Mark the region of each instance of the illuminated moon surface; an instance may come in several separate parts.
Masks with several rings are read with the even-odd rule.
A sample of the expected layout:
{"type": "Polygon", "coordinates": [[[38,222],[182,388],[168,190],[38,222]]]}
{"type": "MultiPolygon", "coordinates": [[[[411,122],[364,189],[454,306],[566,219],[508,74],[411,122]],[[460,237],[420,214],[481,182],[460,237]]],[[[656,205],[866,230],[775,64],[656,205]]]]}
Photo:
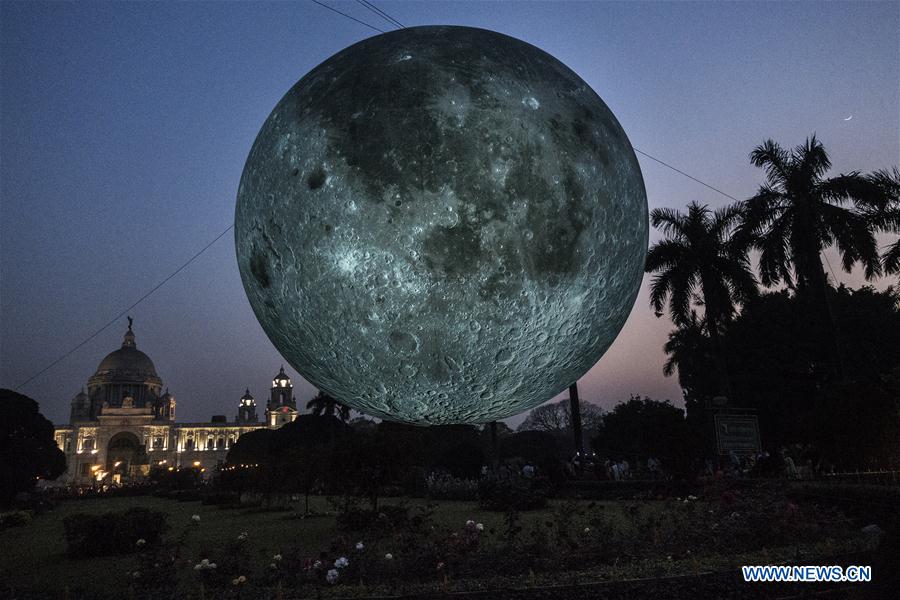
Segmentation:
{"type": "Polygon", "coordinates": [[[367,39],[336,54],[308,73],[287,92],[262,126],[246,162],[238,192],[235,231],[239,270],[252,308],[272,343],[306,380],[357,410],[383,418],[418,424],[477,423],[512,416],[549,400],[590,369],[611,345],[631,311],[642,277],[648,238],[646,194],[638,162],[622,127],[602,100],[584,81],[554,57],[520,40],[482,29],[437,26],[402,29],[367,39]]]}

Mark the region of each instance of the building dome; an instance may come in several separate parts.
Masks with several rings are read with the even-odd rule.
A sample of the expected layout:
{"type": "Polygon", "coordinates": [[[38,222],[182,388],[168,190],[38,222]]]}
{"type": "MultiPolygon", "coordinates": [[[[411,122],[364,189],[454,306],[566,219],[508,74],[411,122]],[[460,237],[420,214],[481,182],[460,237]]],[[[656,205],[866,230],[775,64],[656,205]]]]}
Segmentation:
{"type": "Polygon", "coordinates": [[[125,336],[121,348],[109,353],[100,363],[91,380],[91,384],[119,381],[123,382],[150,383],[161,384],[155,366],[150,357],[136,348],[135,337],[130,324],[125,336]]]}
{"type": "Polygon", "coordinates": [[[285,372],[282,364],[278,374],[276,374],[273,380],[273,388],[282,387],[291,387],[291,381],[285,372]]]}
{"type": "Polygon", "coordinates": [[[144,353],[134,348],[123,348],[110,353],[103,359],[95,372],[95,376],[102,376],[139,381],[148,378],[158,378],[155,366],[150,358],[144,353]]]}

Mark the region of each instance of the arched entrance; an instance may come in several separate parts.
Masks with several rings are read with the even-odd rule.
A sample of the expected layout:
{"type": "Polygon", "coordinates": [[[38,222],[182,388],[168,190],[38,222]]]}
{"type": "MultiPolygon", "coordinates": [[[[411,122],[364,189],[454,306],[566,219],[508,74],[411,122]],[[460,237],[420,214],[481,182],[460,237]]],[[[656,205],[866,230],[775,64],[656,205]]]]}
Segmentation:
{"type": "Polygon", "coordinates": [[[110,439],[107,449],[107,463],[106,470],[114,483],[124,483],[136,479],[141,471],[140,466],[145,463],[146,453],[137,436],[129,432],[119,432],[110,439]]]}

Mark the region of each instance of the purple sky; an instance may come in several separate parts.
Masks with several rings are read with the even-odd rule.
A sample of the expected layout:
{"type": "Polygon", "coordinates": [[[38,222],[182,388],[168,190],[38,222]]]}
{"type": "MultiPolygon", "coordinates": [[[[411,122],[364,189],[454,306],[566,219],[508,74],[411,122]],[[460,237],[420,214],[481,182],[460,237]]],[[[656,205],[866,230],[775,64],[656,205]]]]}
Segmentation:
{"type": "MultiPolygon", "coordinates": [[[[72,347],[162,279],[232,222],[238,180],[253,139],[270,110],[295,81],[333,53],[376,32],[310,3],[2,3],[0,14],[0,387],[14,387],[72,347]]],[[[753,194],[763,175],[747,161],[749,150],[769,137],[791,147],[815,131],[831,152],[835,172],[883,168],[900,163],[900,2],[813,3],[500,3],[378,2],[405,25],[458,24],[493,29],[527,41],[553,54],[585,79],[613,110],[636,148],[648,152],[739,198],[753,194]]],[[[261,399],[282,361],[253,316],[239,280],[232,235],[228,235],[134,311],[138,347],[148,353],[178,401],[178,420],[207,420],[212,413],[233,416],[245,386],[261,399]]],[[[663,345],[671,325],[648,309],[645,284],[626,326],[612,348],[580,382],[581,397],[608,408],[634,393],[681,402],[676,379],[662,377],[663,345]]],[[[22,390],[40,402],[45,415],[58,423],[68,419],[68,402],[108,352],[120,346],[125,318],[22,390]]],[[[727,199],[640,156],[650,207],[682,207],[694,199],[720,207],[727,199]]],[[[388,26],[355,2],[337,2],[332,5],[383,28],[388,26]]],[[[313,388],[295,377],[298,400],[310,398],[313,388]]],[[[839,279],[858,286],[860,277],[839,273],[839,279]]]]}

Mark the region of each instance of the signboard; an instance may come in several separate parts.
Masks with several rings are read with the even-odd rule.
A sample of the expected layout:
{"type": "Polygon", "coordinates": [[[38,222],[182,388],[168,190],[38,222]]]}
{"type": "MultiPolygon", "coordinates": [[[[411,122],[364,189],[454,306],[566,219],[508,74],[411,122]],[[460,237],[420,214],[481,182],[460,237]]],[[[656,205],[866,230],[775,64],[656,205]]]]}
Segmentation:
{"type": "Polygon", "coordinates": [[[760,451],[760,444],[758,423],[756,415],[740,415],[719,414],[715,416],[715,425],[717,445],[720,454],[731,452],[740,453],[752,453],[760,451]]]}

